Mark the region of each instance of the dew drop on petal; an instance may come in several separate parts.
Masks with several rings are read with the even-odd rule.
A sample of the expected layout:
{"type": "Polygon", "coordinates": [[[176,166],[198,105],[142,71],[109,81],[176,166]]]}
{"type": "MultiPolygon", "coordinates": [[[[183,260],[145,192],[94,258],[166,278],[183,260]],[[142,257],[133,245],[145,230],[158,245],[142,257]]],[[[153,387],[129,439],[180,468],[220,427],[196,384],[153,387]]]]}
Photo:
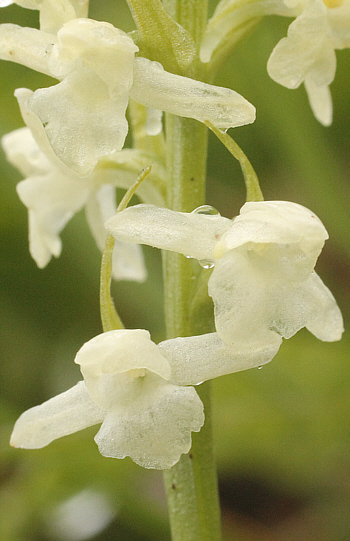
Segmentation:
{"type": "Polygon", "coordinates": [[[211,260],[200,260],[199,263],[204,269],[210,269],[214,267],[215,266],[215,262],[211,260]]]}
{"type": "Polygon", "coordinates": [[[219,217],[220,215],[219,211],[212,206],[208,205],[202,205],[192,211],[192,213],[198,214],[202,214],[212,216],[218,215],[219,217]]]}
{"type": "Polygon", "coordinates": [[[258,368],[259,370],[263,368],[263,366],[259,366],[258,368]]]}

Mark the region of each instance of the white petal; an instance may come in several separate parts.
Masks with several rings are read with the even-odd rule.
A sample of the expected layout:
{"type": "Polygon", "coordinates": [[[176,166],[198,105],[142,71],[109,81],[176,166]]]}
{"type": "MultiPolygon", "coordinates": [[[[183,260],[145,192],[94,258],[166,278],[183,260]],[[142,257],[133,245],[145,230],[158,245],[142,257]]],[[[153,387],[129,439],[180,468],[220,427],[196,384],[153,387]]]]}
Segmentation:
{"type": "Polygon", "coordinates": [[[29,230],[28,234],[29,242],[29,252],[39,268],[44,268],[51,260],[52,256],[59,257],[62,250],[62,243],[58,234],[42,226],[40,218],[35,211],[28,209],[28,226],[29,230]]]}
{"type": "Polygon", "coordinates": [[[59,238],[59,234],[74,214],[80,210],[85,203],[89,193],[89,187],[83,180],[79,181],[62,176],[56,169],[53,168],[40,176],[34,176],[20,182],[17,186],[17,192],[21,200],[29,210],[29,229],[30,251],[38,266],[42,268],[48,263],[52,255],[59,256],[61,251],[61,242],[59,238]]]}
{"type": "Polygon", "coordinates": [[[51,61],[52,72],[58,75],[65,75],[73,70],[86,69],[92,72],[107,85],[111,99],[124,101],[130,90],[133,80],[133,65],[134,55],[138,48],[127,34],[108,23],[84,18],[71,20],[62,27],[57,35],[58,41],[52,52],[51,61]]]}
{"type": "Polygon", "coordinates": [[[321,0],[310,0],[302,13],[289,27],[288,37],[281,40],[274,49],[269,59],[267,67],[271,78],[288,88],[297,88],[305,79],[312,70],[318,78],[318,84],[321,84],[320,78],[322,78],[322,84],[328,84],[333,80],[335,72],[335,55],[328,37],[327,20],[327,9],[321,0]]]}
{"type": "Polygon", "coordinates": [[[117,101],[111,101],[107,85],[97,77],[92,71],[82,70],[77,70],[68,75],[62,82],[55,86],[35,91],[28,103],[29,110],[35,113],[45,127],[46,134],[55,153],[69,168],[81,175],[86,175],[91,172],[100,157],[122,148],[128,129],[125,114],[128,101],[127,95],[117,101]]]}
{"type": "Polygon", "coordinates": [[[30,449],[36,449],[44,447],[54,440],[61,437],[68,435],[103,421],[105,414],[91,399],[88,393],[84,382],[80,382],[67,391],[45,402],[39,406],[33,407],[22,414],[17,421],[10,440],[11,446],[30,449]]]}
{"type": "MultiPolygon", "coordinates": [[[[32,135],[34,138],[41,153],[45,155],[49,163],[54,167],[55,167],[64,174],[71,177],[75,175],[57,156],[54,152],[50,144],[43,126],[37,115],[29,109],[29,103],[33,95],[31,90],[24,88],[20,88],[15,90],[15,97],[17,98],[23,120],[30,130],[32,135]]],[[[80,177],[76,176],[77,180],[80,177]]]]}
{"type": "Polygon", "coordinates": [[[250,242],[258,244],[273,243],[298,243],[302,250],[314,259],[314,264],[328,236],[327,232],[319,218],[307,208],[295,203],[280,201],[265,201],[261,202],[248,202],[241,208],[239,216],[235,218],[231,227],[218,241],[214,252],[216,257],[220,257],[226,252],[250,242]]]}
{"type": "Polygon", "coordinates": [[[46,74],[51,75],[51,71],[49,65],[49,52],[56,40],[56,36],[33,28],[25,28],[12,24],[0,24],[0,58],[6,60],[18,63],[28,67],[36,71],[46,74]]]}
{"type": "Polygon", "coordinates": [[[282,342],[282,338],[276,334],[272,335],[267,343],[257,346],[247,341],[244,346],[227,345],[222,341],[217,332],[204,335],[172,339],[161,342],[158,346],[171,365],[173,382],[180,385],[195,385],[207,380],[228,374],[260,366],[267,363],[275,356],[282,342]]]}
{"type": "Polygon", "coordinates": [[[341,315],[332,296],[319,279],[313,278],[307,258],[290,246],[270,246],[261,252],[250,250],[233,250],[217,261],[212,275],[209,280],[209,293],[213,299],[215,307],[215,322],[218,333],[223,340],[236,346],[247,343],[259,345],[274,340],[273,335],[277,333],[285,338],[289,338],[306,325],[318,338],[332,340],[340,338],[342,327],[341,315]]]}
{"type": "Polygon", "coordinates": [[[128,208],[118,213],[105,224],[107,229],[118,239],[127,242],[141,243],[168,250],[175,251],[200,260],[213,258],[213,250],[219,236],[230,227],[231,221],[218,215],[211,216],[193,213],[186,213],[176,212],[165,208],[161,208],[151,205],[137,205],[128,208]]]}
{"type": "Polygon", "coordinates": [[[333,112],[333,108],[331,95],[330,90],[328,85],[317,85],[313,79],[313,78],[306,77],[305,82],[305,86],[311,108],[315,117],[321,124],[325,126],[329,126],[332,124],[333,112]]]}
{"type": "Polygon", "coordinates": [[[271,292],[269,285],[273,290],[274,284],[268,273],[266,274],[251,260],[251,256],[239,250],[232,250],[216,261],[213,273],[209,279],[209,295],[213,298],[215,310],[215,321],[216,329],[221,339],[227,344],[237,348],[244,348],[248,343],[254,348],[264,347],[268,344],[276,344],[276,331],[271,329],[271,322],[274,318],[274,310],[280,299],[280,295],[271,292]]]}
{"type": "Polygon", "coordinates": [[[331,292],[324,284],[317,274],[313,273],[305,287],[305,295],[310,298],[310,304],[312,307],[306,326],[308,330],[314,334],[319,339],[325,341],[335,341],[340,339],[344,330],[342,316],[339,308],[331,292]]]}
{"type": "Polygon", "coordinates": [[[36,0],[37,7],[35,8],[40,10],[40,28],[45,31],[56,32],[67,22],[78,17],[82,17],[87,16],[88,4],[88,0],[72,0],[74,1],[66,0],[36,0]]]}
{"type": "Polygon", "coordinates": [[[116,240],[113,252],[113,264],[112,262],[113,277],[117,280],[123,280],[134,281],[142,283],[147,279],[147,270],[145,264],[142,248],[138,244],[124,243],[116,240]]]}
{"type": "Polygon", "coordinates": [[[328,9],[328,17],[331,35],[333,44],[336,49],[350,48],[350,4],[349,0],[345,0],[339,7],[328,9]]]}
{"type": "Polygon", "coordinates": [[[129,456],[138,464],[147,468],[166,469],[172,467],[180,458],[181,454],[189,452],[191,445],[191,431],[198,432],[204,422],[203,406],[193,387],[181,387],[162,382],[154,378],[150,378],[150,383],[146,382],[146,375],[144,392],[129,396],[129,403],[121,405],[108,413],[95,439],[102,455],[110,457],[121,458],[129,456]]]}
{"type": "Polygon", "coordinates": [[[160,64],[141,57],[136,57],[134,65],[134,81],[130,95],[136,101],[148,107],[157,108],[176,115],[196,119],[203,122],[207,120],[219,128],[226,128],[239,126],[255,122],[255,108],[239,94],[230,89],[210,85],[185,77],[180,76],[164,71],[160,64]]]}
{"type": "Polygon", "coordinates": [[[96,376],[96,377],[108,374],[120,374],[129,370],[147,369],[165,379],[170,379],[170,367],[168,362],[161,354],[157,346],[151,341],[149,332],[145,330],[135,329],[125,329],[121,330],[115,330],[103,333],[95,337],[83,345],[77,354],[74,361],[80,365],[85,378],[85,374],[96,376]]]}
{"type": "Polygon", "coordinates": [[[2,0],[0,7],[14,3],[15,3],[24,8],[36,10],[40,10],[40,28],[45,31],[55,32],[66,22],[77,17],[86,17],[88,8],[88,0],[16,0],[10,1],[6,0],[2,0]]]}
{"type": "Polygon", "coordinates": [[[21,172],[24,177],[28,177],[35,173],[46,172],[50,166],[45,154],[41,151],[33,137],[29,128],[28,127],[24,127],[9,133],[3,136],[1,143],[6,155],[7,160],[21,172]]]}
{"type": "MultiPolygon", "coordinates": [[[[102,252],[104,249],[107,232],[104,226],[105,221],[116,213],[115,194],[115,187],[110,185],[104,185],[90,197],[86,207],[86,214],[89,225],[98,247],[102,252]]],[[[132,280],[142,282],[146,279],[147,273],[144,261],[142,250],[139,245],[115,241],[113,253],[113,262],[112,267],[113,273],[113,277],[118,280],[132,280]]]]}

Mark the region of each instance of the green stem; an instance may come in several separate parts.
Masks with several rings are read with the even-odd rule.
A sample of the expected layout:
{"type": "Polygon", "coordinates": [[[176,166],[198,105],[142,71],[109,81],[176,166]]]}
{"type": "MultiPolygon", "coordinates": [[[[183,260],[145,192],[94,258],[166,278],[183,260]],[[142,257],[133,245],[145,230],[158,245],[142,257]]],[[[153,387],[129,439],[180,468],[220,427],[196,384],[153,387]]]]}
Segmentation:
{"type": "MultiPolygon", "coordinates": [[[[220,516],[216,468],[213,449],[212,427],[211,423],[210,382],[206,382],[196,389],[204,404],[206,419],[205,424],[200,432],[193,435],[191,453],[182,456],[179,462],[171,469],[164,471],[164,480],[168,501],[169,516],[173,541],[220,541],[221,537],[220,516]]],[[[205,126],[193,120],[167,115],[166,122],[167,147],[168,191],[168,207],[174,210],[188,212],[205,203],[205,189],[207,142],[207,130],[205,126]]],[[[208,320],[203,317],[201,322],[191,320],[190,304],[193,297],[193,289],[199,270],[198,263],[172,252],[165,252],[164,257],[165,304],[167,332],[168,338],[180,336],[192,336],[195,327],[197,333],[208,333],[208,320]]],[[[198,45],[206,20],[206,0],[166,0],[165,5],[171,15],[190,32],[198,45]]],[[[200,66],[198,62],[196,77],[200,77],[200,66]]]]}

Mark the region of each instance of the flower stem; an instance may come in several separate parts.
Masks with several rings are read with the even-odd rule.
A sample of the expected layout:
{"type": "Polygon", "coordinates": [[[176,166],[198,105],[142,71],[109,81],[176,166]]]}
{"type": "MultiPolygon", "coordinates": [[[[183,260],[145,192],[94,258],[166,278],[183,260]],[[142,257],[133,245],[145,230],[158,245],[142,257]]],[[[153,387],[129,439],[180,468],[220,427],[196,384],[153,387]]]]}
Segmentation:
{"type": "MultiPolygon", "coordinates": [[[[216,468],[213,450],[212,428],[211,424],[210,381],[196,387],[204,405],[206,420],[200,432],[193,435],[191,453],[182,456],[179,462],[172,468],[163,472],[168,504],[170,523],[173,541],[220,541],[221,533],[216,468]]],[[[193,120],[167,115],[166,122],[167,147],[168,191],[168,207],[174,210],[188,212],[205,203],[205,188],[207,145],[207,127],[193,120]]],[[[165,304],[167,332],[168,338],[193,335],[194,326],[197,332],[208,333],[208,321],[203,316],[202,321],[192,322],[190,306],[195,280],[199,272],[198,263],[172,252],[165,252],[164,257],[165,304]]],[[[166,0],[165,5],[171,15],[190,32],[198,44],[207,18],[207,2],[203,0],[166,0]]],[[[197,76],[200,77],[201,68],[198,62],[197,76]]]]}

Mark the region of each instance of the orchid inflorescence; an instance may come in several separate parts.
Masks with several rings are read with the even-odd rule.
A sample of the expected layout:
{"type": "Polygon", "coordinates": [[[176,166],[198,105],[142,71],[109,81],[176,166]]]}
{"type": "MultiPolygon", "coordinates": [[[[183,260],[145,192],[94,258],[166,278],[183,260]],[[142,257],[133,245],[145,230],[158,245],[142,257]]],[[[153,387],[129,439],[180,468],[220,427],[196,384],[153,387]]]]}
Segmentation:
{"type": "MultiPolygon", "coordinates": [[[[203,405],[194,387],[207,380],[265,364],[273,359],[283,342],[304,327],[322,341],[340,340],[343,329],[342,317],[333,295],[313,270],[328,234],[317,215],[299,204],[282,201],[247,201],[234,219],[197,212],[180,212],[166,208],[167,179],[161,111],[209,124],[224,130],[254,122],[256,109],[237,92],[197,80],[184,73],[172,73],[157,60],[144,56],[145,44],[108,23],[88,19],[88,0],[19,0],[11,3],[40,11],[40,29],[23,28],[13,24],[0,24],[0,59],[17,62],[59,80],[55,85],[35,90],[17,89],[15,93],[26,126],[4,136],[2,144],[9,161],[19,169],[24,178],[17,186],[18,196],[28,209],[30,253],[40,268],[62,252],[60,233],[75,213],[85,207],[88,223],[99,248],[103,250],[108,233],[114,236],[113,278],[142,281],[147,277],[140,244],[145,244],[208,263],[208,294],[214,305],[215,331],[200,335],[175,337],[155,344],[146,330],[114,328],[93,338],[80,349],[74,361],[80,365],[83,380],[65,392],[23,413],[16,423],[10,442],[14,447],[41,448],[53,440],[101,422],[95,439],[102,455],[117,458],[129,457],[146,468],[170,469],[191,446],[191,432],[199,432],[204,422],[203,405]],[[137,192],[142,203],[117,211],[115,189],[130,189],[140,169],[151,163],[152,170],[137,192]],[[130,121],[136,148],[123,148],[128,131],[127,107],[134,111],[130,121]]],[[[276,81],[291,89],[304,82],[314,114],[325,126],[331,123],[332,109],[329,86],[335,75],[335,50],[350,46],[349,0],[341,2],[265,0],[221,0],[207,27],[199,53],[202,65],[210,67],[218,59],[221,44],[235,43],[238,33],[248,29],[262,15],[275,14],[294,18],[286,37],[274,48],[268,63],[268,73],[276,81]]],[[[12,2],[1,1],[1,8],[12,2]]]]}

